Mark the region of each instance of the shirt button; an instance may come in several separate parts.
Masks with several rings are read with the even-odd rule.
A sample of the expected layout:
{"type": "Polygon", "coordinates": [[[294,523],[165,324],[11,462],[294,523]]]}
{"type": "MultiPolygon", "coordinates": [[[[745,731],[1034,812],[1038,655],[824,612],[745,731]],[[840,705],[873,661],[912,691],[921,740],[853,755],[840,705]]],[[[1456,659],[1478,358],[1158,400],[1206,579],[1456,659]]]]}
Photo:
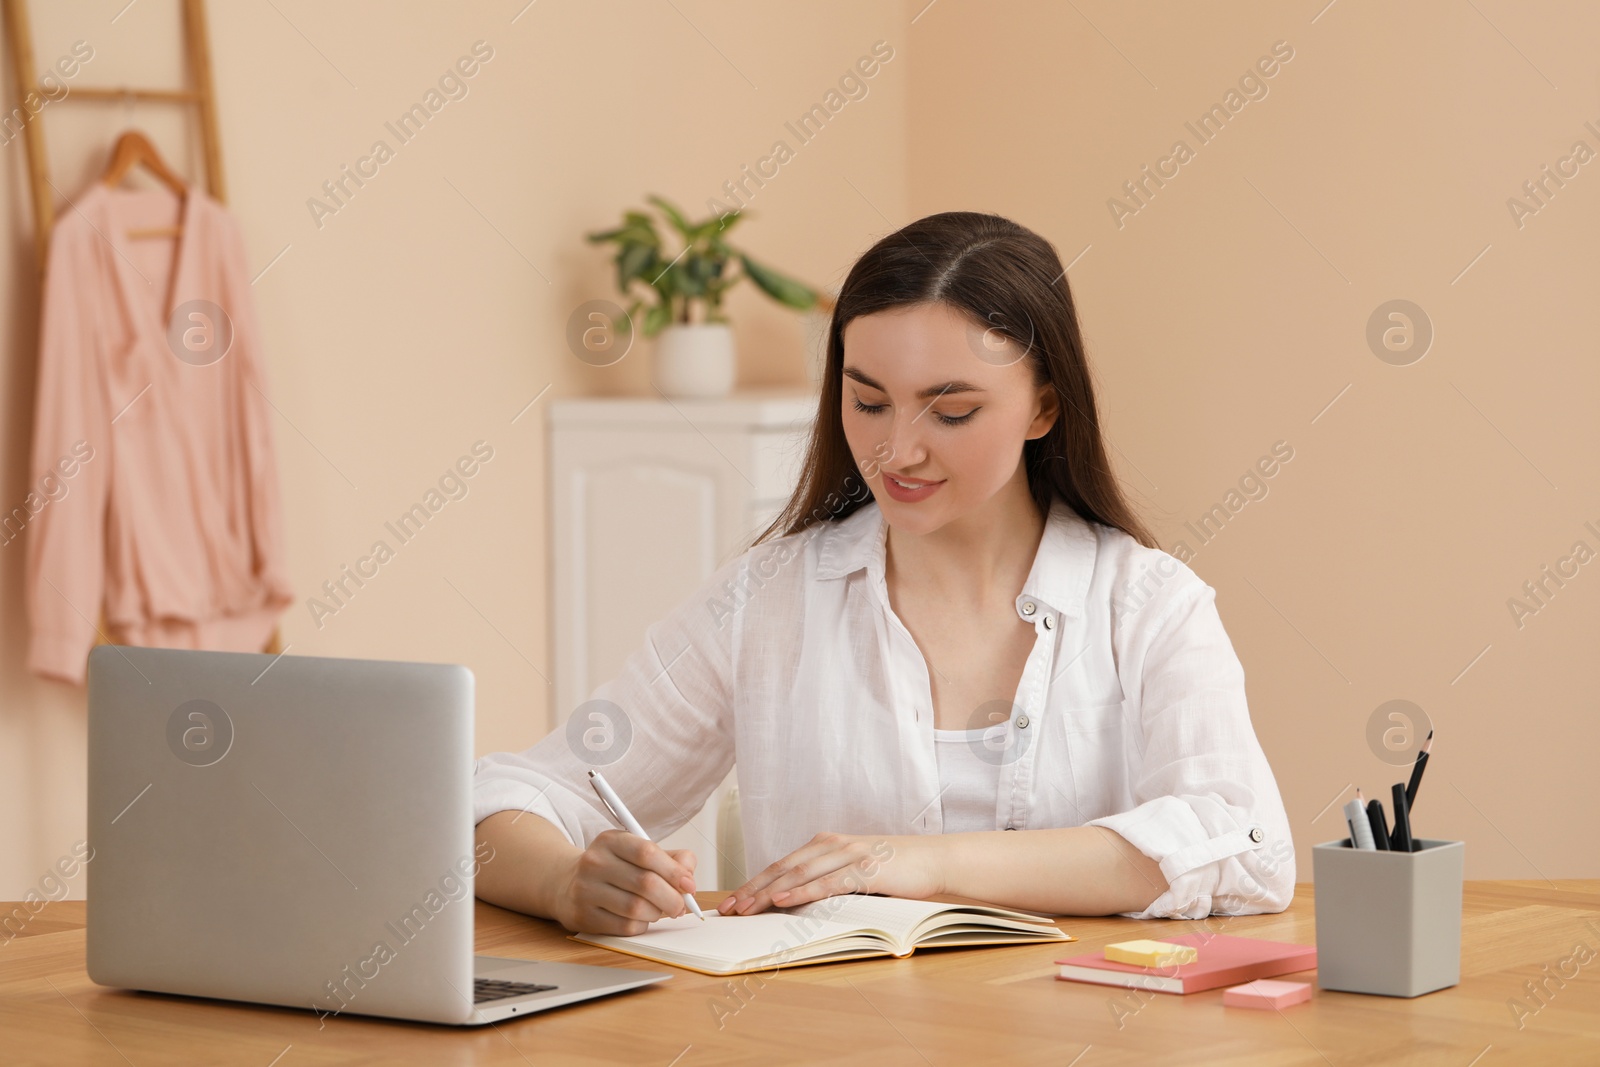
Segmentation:
{"type": "Polygon", "coordinates": [[[1022,611],[1025,616],[1031,616],[1035,614],[1036,610],[1036,606],[1034,602],[1029,601],[1024,603],[1022,607],[1022,611]]]}
{"type": "Polygon", "coordinates": [[[1043,620],[1044,629],[1048,630],[1053,629],[1053,619],[1049,616],[1045,616],[1043,620]]]}
{"type": "Polygon", "coordinates": [[[1016,724],[1018,729],[1026,729],[1029,725],[1030,721],[1028,716],[1022,715],[1017,719],[1016,724]]]}
{"type": "Polygon", "coordinates": [[[1249,834],[1250,839],[1254,842],[1259,843],[1264,839],[1264,831],[1258,826],[1250,829],[1249,834]]]}

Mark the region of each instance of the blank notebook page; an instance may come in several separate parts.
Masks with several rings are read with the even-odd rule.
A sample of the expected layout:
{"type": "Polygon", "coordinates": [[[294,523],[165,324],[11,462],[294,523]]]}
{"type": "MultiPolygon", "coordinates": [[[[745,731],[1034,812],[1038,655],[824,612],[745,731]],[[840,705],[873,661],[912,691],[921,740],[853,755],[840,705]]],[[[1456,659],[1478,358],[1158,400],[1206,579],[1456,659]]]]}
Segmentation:
{"type": "Polygon", "coordinates": [[[806,917],[808,928],[813,919],[842,923],[848,927],[882,929],[903,938],[908,937],[917,925],[929,917],[949,910],[956,905],[910,899],[852,894],[832,897],[795,907],[791,914],[806,917]]]}
{"type": "Polygon", "coordinates": [[[661,950],[735,963],[762,958],[832,934],[849,934],[850,927],[842,923],[803,921],[793,915],[770,911],[748,916],[726,916],[708,909],[704,923],[692,914],[655,921],[644,934],[614,938],[617,942],[631,944],[654,951],[661,950]]]}

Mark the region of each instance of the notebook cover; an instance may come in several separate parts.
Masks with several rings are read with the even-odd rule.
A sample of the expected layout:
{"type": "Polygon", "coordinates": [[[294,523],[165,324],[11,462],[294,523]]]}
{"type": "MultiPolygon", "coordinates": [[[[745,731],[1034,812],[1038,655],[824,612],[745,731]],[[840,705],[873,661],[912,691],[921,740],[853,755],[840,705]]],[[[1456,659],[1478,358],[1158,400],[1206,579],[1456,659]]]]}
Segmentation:
{"type": "MultiPolygon", "coordinates": [[[[1089,953],[1054,961],[1059,964],[1110,972],[1103,984],[1134,986],[1139,984],[1134,975],[1177,980],[1182,989],[1157,991],[1191,993],[1314,969],[1317,965],[1315,946],[1217,934],[1197,933],[1166,937],[1161,940],[1196,947],[1200,958],[1194,963],[1165,967],[1144,967],[1106,960],[1101,952],[1089,953]]],[[[1058,975],[1059,980],[1094,980],[1058,975]]]]}

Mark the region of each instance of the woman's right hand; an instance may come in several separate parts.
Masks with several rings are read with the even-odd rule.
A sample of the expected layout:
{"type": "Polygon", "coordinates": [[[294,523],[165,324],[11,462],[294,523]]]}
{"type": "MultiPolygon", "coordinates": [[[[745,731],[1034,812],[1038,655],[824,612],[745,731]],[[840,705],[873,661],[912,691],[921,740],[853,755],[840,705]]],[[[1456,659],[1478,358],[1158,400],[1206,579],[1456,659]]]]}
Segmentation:
{"type": "Polygon", "coordinates": [[[569,868],[561,882],[552,917],[572,932],[599,933],[628,936],[644,932],[650,923],[660,918],[680,916],[688,911],[682,893],[694,891],[695,852],[688,850],[667,850],[650,841],[614,828],[600,833],[588,847],[569,861],[569,868]]]}

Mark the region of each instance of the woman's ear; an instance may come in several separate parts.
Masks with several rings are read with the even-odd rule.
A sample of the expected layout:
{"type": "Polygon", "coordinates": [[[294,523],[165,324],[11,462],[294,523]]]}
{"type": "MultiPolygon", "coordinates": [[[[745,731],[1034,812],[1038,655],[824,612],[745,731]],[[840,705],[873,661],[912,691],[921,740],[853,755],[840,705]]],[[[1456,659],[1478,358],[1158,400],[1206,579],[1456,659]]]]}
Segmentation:
{"type": "Polygon", "coordinates": [[[1060,410],[1058,397],[1052,384],[1047,383],[1038,387],[1037,398],[1037,412],[1030,424],[1026,435],[1026,439],[1036,439],[1045,435],[1053,427],[1060,410]]]}

